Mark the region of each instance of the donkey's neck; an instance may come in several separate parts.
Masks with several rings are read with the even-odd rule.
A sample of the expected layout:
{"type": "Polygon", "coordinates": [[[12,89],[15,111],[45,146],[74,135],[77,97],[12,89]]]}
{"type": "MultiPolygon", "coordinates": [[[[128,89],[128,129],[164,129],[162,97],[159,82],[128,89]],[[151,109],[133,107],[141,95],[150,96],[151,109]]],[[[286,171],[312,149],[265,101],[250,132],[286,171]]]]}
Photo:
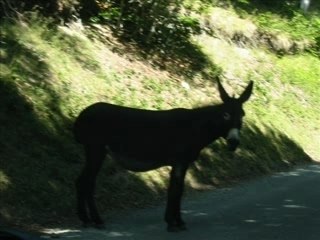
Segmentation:
{"type": "Polygon", "coordinates": [[[194,110],[194,117],[195,125],[197,125],[197,131],[199,131],[199,135],[201,135],[201,146],[204,147],[211,143],[215,140],[219,138],[224,136],[226,131],[227,131],[227,127],[223,120],[222,115],[225,110],[225,108],[224,104],[217,104],[219,105],[206,106],[195,109],[194,110]]]}

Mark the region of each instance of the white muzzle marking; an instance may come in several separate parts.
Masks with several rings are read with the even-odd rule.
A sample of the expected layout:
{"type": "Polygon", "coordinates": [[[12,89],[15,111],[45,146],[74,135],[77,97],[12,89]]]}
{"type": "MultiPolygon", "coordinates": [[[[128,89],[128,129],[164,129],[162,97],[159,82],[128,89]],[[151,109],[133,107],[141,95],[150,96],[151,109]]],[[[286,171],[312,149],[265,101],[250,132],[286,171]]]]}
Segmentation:
{"type": "Polygon", "coordinates": [[[239,129],[235,128],[234,128],[230,129],[230,130],[227,136],[227,139],[231,139],[238,140],[240,139],[239,134],[239,129]]]}

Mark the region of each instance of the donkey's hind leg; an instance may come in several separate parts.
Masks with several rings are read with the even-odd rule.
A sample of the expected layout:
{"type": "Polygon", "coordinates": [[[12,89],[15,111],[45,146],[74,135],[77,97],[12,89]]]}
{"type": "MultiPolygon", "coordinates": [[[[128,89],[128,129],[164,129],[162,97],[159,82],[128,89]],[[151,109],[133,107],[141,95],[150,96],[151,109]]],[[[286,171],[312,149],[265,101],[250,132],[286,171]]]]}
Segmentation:
{"type": "Polygon", "coordinates": [[[98,213],[94,198],[95,186],[96,181],[96,177],[102,165],[103,160],[105,156],[105,149],[103,145],[85,145],[86,159],[86,163],[84,168],[81,174],[76,183],[77,187],[78,203],[78,214],[80,219],[85,226],[89,224],[90,220],[87,214],[86,207],[88,208],[91,219],[99,229],[104,224],[98,213]]]}
{"type": "Polygon", "coordinates": [[[77,178],[76,183],[77,205],[77,213],[79,218],[82,222],[84,227],[88,226],[90,222],[90,220],[87,213],[86,204],[86,191],[87,187],[85,187],[86,183],[85,174],[84,176],[85,169],[84,169],[80,176],[77,178]]]}
{"type": "Polygon", "coordinates": [[[87,202],[90,216],[92,220],[97,228],[102,228],[104,227],[104,223],[99,214],[96,205],[94,197],[96,185],[96,178],[98,173],[101,168],[104,159],[106,154],[106,150],[104,146],[97,146],[93,147],[88,147],[87,146],[86,151],[88,166],[88,183],[87,202]]]}

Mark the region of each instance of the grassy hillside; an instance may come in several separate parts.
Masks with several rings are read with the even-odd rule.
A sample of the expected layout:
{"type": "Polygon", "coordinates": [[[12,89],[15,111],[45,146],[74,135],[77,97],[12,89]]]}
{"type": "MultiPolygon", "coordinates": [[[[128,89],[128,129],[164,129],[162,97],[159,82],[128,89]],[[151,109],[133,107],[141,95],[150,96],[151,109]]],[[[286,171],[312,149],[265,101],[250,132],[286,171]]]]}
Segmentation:
{"type": "MultiPolygon", "coordinates": [[[[73,120],[84,107],[99,100],[129,106],[150,109],[167,109],[175,107],[193,107],[219,102],[215,82],[217,77],[221,78],[229,93],[238,94],[250,79],[255,82],[254,96],[246,105],[246,123],[243,130],[241,148],[233,155],[227,152],[223,141],[219,141],[206,148],[187,176],[187,193],[192,194],[209,186],[217,186],[289,168],[297,164],[320,159],[319,145],[320,141],[320,91],[320,78],[319,39],[320,19],[318,7],[307,16],[294,9],[292,20],[276,11],[246,4],[242,1],[232,1],[233,5],[208,7],[207,5],[187,4],[180,14],[189,15],[196,19],[201,31],[194,33],[183,43],[183,47],[168,49],[157,45],[157,51],[143,48],[136,42],[117,37],[107,25],[93,24],[82,24],[79,20],[62,27],[36,14],[29,14],[17,20],[1,21],[0,119],[0,224],[14,224],[26,226],[40,226],[78,224],[73,210],[75,205],[74,182],[84,163],[82,148],[74,142],[71,131],[73,120]]],[[[98,180],[97,195],[100,209],[106,214],[112,210],[146,206],[164,198],[169,167],[146,173],[133,173],[122,170],[111,161],[105,163],[98,180]]]]}

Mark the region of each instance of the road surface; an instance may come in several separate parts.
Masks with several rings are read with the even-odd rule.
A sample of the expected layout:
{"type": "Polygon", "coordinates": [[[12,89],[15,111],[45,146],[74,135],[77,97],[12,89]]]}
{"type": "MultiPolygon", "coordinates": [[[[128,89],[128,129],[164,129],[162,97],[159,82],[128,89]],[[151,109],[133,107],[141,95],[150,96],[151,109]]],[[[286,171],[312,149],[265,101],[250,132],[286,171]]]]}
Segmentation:
{"type": "Polygon", "coordinates": [[[299,167],[292,171],[280,173],[248,182],[232,187],[201,193],[196,198],[183,200],[183,212],[184,218],[187,223],[188,230],[176,233],[167,233],[163,219],[164,206],[141,210],[135,210],[114,218],[107,226],[105,230],[87,229],[52,229],[48,232],[54,233],[62,240],[172,240],[250,240],[320,240],[320,164],[312,164],[299,167]]]}

